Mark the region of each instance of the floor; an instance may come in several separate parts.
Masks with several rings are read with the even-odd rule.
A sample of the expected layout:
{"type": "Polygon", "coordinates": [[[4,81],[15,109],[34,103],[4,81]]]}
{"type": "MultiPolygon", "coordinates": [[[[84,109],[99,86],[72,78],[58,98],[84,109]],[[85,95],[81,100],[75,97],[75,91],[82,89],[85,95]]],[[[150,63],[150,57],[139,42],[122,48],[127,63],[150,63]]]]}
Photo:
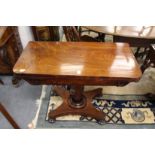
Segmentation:
{"type": "MultiPolygon", "coordinates": [[[[19,87],[17,89],[16,87],[12,85],[11,81],[12,77],[10,76],[1,76],[0,78],[2,79],[5,84],[6,85],[0,85],[0,101],[5,107],[16,121],[20,127],[21,128],[28,128],[28,125],[34,117],[36,113],[37,109],[37,100],[40,96],[41,92],[41,86],[33,86],[23,81],[21,82],[19,87]]],[[[0,112],[0,128],[4,129],[7,128],[12,128],[12,127],[0,112]]]]}

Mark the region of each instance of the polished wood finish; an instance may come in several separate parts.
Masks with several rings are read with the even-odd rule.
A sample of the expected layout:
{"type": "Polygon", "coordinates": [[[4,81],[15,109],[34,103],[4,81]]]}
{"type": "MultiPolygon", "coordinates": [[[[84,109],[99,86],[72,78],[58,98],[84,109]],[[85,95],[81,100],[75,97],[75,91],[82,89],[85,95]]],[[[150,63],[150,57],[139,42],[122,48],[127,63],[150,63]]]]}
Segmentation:
{"type": "Polygon", "coordinates": [[[0,26],[0,47],[4,45],[7,41],[9,38],[13,33],[10,27],[2,26],[0,26]]]}
{"type": "MultiPolygon", "coordinates": [[[[113,35],[113,42],[122,42],[129,43],[130,46],[134,47],[138,47],[138,48],[135,54],[136,58],[141,57],[140,49],[141,47],[145,47],[145,49],[149,47],[151,43],[152,44],[155,43],[155,27],[153,26],[86,26],[84,27],[90,30],[94,30],[92,31],[99,32],[105,34],[113,35]]],[[[146,49],[145,51],[144,49],[143,55],[146,55],[147,53],[146,49]]]]}
{"type": "Polygon", "coordinates": [[[83,92],[84,85],[123,85],[128,83],[132,81],[138,81],[142,74],[140,69],[130,49],[128,44],[120,43],[110,43],[88,42],[29,42],[29,43],[18,60],[13,70],[15,74],[18,78],[22,78],[32,84],[55,84],[60,85],[64,84],[71,85],[72,91],[67,91],[60,88],[55,88],[56,93],[57,93],[62,97],[64,101],[62,105],[56,110],[49,113],[49,118],[52,120],[59,116],[70,114],[79,114],[83,116],[89,116],[94,118],[98,120],[104,120],[104,113],[97,110],[91,104],[93,97],[101,94],[102,90],[103,89],[99,89],[88,92],[83,92]]]}
{"type": "Polygon", "coordinates": [[[0,27],[0,74],[12,74],[13,72],[12,70],[14,65],[18,58],[22,49],[22,47],[18,33],[17,27],[9,26],[11,27],[0,27]]]}
{"type": "Polygon", "coordinates": [[[35,75],[39,76],[40,80],[45,77],[58,81],[55,79],[64,80],[65,84],[74,82],[84,84],[99,84],[104,85],[106,80],[113,83],[114,81],[117,83],[122,80],[133,81],[137,81],[141,76],[141,72],[137,63],[130,49],[128,44],[118,43],[99,43],[95,42],[91,43],[87,42],[69,42],[71,43],[65,42],[29,42],[29,43],[23,52],[21,56],[17,62],[14,68],[14,73],[25,77],[29,79],[35,75]]]}
{"type": "Polygon", "coordinates": [[[52,111],[50,111],[49,116],[51,122],[55,120],[56,118],[57,117],[66,115],[70,114],[75,115],[81,115],[85,117],[91,117],[96,119],[97,121],[104,120],[105,115],[104,113],[100,111],[93,107],[92,103],[91,103],[94,97],[102,94],[102,89],[100,88],[90,91],[86,92],[83,92],[83,86],[75,86],[75,91],[73,96],[72,92],[71,94],[67,91],[64,89],[59,87],[55,87],[54,90],[58,95],[62,97],[63,101],[63,102],[56,110],[52,111]]]}
{"type": "Polygon", "coordinates": [[[1,103],[0,104],[0,112],[2,112],[2,113],[5,117],[15,129],[20,129],[20,128],[17,123],[16,123],[12,117],[1,103]]]}

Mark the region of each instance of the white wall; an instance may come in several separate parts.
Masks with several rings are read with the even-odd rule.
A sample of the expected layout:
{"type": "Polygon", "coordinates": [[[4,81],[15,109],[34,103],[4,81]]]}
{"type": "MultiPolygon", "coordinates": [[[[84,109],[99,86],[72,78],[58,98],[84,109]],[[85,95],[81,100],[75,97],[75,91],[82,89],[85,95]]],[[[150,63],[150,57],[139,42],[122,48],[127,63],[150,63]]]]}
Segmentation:
{"type": "Polygon", "coordinates": [[[60,41],[62,41],[63,37],[63,27],[61,26],[59,26],[59,31],[60,41]]]}
{"type": "Polygon", "coordinates": [[[29,41],[33,41],[34,39],[34,37],[30,26],[18,26],[19,33],[22,44],[24,49],[25,47],[29,41]]]}

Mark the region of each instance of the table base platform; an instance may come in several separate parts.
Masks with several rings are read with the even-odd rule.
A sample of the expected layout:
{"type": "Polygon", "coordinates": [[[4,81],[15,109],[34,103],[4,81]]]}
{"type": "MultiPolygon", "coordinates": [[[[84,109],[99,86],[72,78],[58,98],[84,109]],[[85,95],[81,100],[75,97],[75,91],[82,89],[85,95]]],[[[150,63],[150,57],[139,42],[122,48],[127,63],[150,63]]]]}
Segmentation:
{"type": "Polygon", "coordinates": [[[95,119],[98,121],[104,121],[105,115],[102,111],[100,111],[93,106],[92,101],[94,97],[102,95],[102,88],[100,88],[90,91],[86,92],[82,91],[84,90],[84,86],[78,85],[72,87],[73,89],[73,91],[69,91],[64,89],[65,88],[55,86],[53,91],[57,93],[58,95],[62,97],[63,101],[63,102],[57,109],[49,111],[49,122],[55,122],[56,118],[62,116],[71,114],[72,115],[80,115],[86,117],[90,117],[95,119]]]}

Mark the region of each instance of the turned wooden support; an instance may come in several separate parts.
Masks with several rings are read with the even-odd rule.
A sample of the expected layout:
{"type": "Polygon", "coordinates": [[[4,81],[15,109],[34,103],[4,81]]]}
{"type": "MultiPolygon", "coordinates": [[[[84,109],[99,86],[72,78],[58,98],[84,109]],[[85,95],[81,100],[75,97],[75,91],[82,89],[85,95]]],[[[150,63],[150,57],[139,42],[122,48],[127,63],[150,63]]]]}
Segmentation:
{"type": "Polygon", "coordinates": [[[74,87],[73,85],[74,90],[75,91],[73,91],[71,96],[74,101],[76,102],[80,102],[82,99],[83,98],[83,94],[84,86],[79,85],[75,85],[74,87]]]}
{"type": "Polygon", "coordinates": [[[85,106],[86,98],[85,100],[84,93],[84,86],[80,85],[74,85],[73,87],[72,85],[73,91],[71,93],[69,98],[70,102],[70,106],[72,106],[74,108],[81,108],[85,106]]]}

